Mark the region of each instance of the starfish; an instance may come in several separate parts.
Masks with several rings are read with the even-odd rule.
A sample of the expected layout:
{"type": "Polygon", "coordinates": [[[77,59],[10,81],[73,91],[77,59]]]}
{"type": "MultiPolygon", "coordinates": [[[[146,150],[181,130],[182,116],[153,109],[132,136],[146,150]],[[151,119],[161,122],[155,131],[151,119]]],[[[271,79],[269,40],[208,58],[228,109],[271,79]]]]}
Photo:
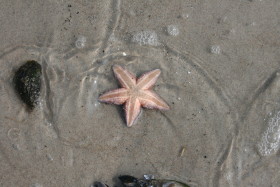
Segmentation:
{"type": "Polygon", "coordinates": [[[107,92],[99,97],[99,101],[102,102],[114,104],[119,105],[125,104],[126,121],[127,127],[131,127],[137,118],[141,110],[141,106],[150,109],[168,110],[169,108],[168,104],[155,93],[151,89],[155,83],[161,72],[158,68],[154,70],[146,73],[137,79],[135,75],[124,69],[118,65],[114,65],[113,68],[114,73],[120,84],[122,88],[117,89],[107,92]]]}

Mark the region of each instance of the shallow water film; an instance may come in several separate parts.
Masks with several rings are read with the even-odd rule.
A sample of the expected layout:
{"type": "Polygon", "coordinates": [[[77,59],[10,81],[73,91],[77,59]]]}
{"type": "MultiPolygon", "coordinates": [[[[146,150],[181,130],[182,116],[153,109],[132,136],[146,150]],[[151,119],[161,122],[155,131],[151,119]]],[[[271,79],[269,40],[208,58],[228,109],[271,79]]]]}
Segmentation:
{"type": "Polygon", "coordinates": [[[121,175],[130,175],[141,179],[144,174],[152,174],[158,179],[169,179],[181,181],[193,187],[258,186],[280,186],[280,74],[279,70],[280,48],[280,0],[244,0],[240,1],[220,0],[205,1],[201,0],[147,0],[143,1],[115,0],[48,0],[40,1],[2,0],[0,8],[1,25],[0,42],[0,186],[25,186],[29,187],[66,186],[93,186],[95,181],[101,181],[112,187],[116,183],[115,178],[121,175]],[[112,66],[118,64],[138,77],[144,73],[158,68],[162,72],[152,89],[168,103],[170,110],[166,111],[143,109],[133,127],[126,127],[124,106],[104,104],[97,101],[100,94],[121,87],[113,72],[112,66]],[[18,95],[13,84],[13,78],[17,69],[32,59],[41,65],[42,70],[39,102],[31,112],[18,95]]]}

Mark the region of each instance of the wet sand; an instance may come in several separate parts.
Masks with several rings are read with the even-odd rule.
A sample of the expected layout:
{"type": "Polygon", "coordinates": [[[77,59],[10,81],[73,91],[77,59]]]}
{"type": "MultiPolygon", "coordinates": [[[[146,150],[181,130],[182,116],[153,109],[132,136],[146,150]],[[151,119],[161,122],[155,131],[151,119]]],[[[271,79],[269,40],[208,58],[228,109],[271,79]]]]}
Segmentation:
{"type": "Polygon", "coordinates": [[[205,1],[195,0],[158,1],[154,0],[140,1],[123,1],[119,0],[105,1],[84,0],[76,1],[53,0],[45,1],[7,1],[1,1],[0,64],[0,186],[25,186],[29,187],[64,186],[90,186],[96,181],[102,181],[113,187],[117,176],[125,174],[141,177],[145,174],[154,174],[156,178],[176,179],[187,183],[191,186],[279,186],[280,109],[279,98],[280,85],[279,74],[280,44],[279,1],[246,0],[240,1],[218,0],[205,1]],[[162,111],[143,109],[136,123],[130,128],[126,127],[123,107],[98,102],[98,97],[106,91],[120,87],[111,69],[114,64],[120,65],[139,76],[143,73],[158,68],[162,71],[154,89],[172,108],[168,111],[162,111]],[[40,104],[30,113],[15,91],[13,81],[14,72],[28,60],[36,60],[42,65],[42,82],[40,104]]]}

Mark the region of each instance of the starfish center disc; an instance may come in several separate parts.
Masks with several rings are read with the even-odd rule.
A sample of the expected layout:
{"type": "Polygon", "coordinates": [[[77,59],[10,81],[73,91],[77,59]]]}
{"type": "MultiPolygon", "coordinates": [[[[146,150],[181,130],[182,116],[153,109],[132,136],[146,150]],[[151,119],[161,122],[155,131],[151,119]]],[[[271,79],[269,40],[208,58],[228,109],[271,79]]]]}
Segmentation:
{"type": "Polygon", "coordinates": [[[130,96],[137,97],[141,96],[141,94],[140,89],[134,88],[133,88],[129,90],[128,93],[130,96]]]}

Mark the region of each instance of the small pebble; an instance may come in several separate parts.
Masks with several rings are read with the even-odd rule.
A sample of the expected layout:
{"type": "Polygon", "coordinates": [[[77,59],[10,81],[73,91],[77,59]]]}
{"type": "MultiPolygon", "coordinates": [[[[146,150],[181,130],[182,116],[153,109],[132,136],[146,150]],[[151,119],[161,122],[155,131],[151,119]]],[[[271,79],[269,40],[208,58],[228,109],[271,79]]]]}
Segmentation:
{"type": "Polygon", "coordinates": [[[180,151],[179,157],[180,156],[181,158],[184,154],[186,150],[186,147],[183,146],[180,151]]]}
{"type": "Polygon", "coordinates": [[[53,157],[49,154],[46,155],[46,156],[49,161],[53,161],[53,157]]]}

